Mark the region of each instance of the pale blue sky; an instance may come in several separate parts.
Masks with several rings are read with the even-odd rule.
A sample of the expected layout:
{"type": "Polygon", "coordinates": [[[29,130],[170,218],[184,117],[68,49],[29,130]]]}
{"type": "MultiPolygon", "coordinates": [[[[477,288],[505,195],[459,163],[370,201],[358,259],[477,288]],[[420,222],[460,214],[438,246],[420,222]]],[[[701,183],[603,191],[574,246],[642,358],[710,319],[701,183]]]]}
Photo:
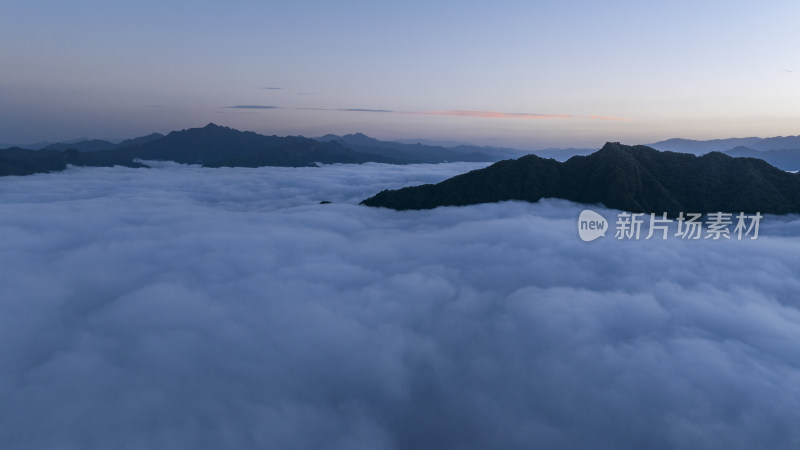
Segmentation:
{"type": "Polygon", "coordinates": [[[17,143],[78,137],[125,137],[217,123],[263,133],[316,135],[360,131],[382,138],[430,138],[534,148],[548,146],[598,146],[608,139],[638,144],[670,137],[706,138],[800,134],[800,5],[796,1],[750,2],[535,1],[480,2],[272,1],[140,1],[134,2],[5,0],[0,7],[0,141],[17,143]],[[274,109],[225,108],[239,105],[278,106],[274,109]],[[339,109],[374,109],[392,112],[343,111],[339,109]]]}

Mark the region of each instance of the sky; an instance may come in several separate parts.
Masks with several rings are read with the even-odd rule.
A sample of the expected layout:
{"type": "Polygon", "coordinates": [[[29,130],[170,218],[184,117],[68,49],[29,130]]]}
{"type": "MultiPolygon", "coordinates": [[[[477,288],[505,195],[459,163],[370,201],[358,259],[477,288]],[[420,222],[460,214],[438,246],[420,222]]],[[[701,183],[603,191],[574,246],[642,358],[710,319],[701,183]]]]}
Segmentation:
{"type": "MultiPolygon", "coordinates": [[[[0,271],[0,436],[4,449],[281,449],[532,448],[795,448],[800,438],[800,359],[796,344],[800,338],[800,218],[767,216],[762,221],[758,240],[657,240],[581,242],[575,221],[584,206],[558,200],[500,203],[404,212],[358,206],[358,201],[386,188],[437,181],[483,165],[474,163],[427,165],[336,165],[311,168],[203,168],[162,162],[152,169],[72,167],[60,173],[0,178],[0,261],[14,261],[0,271]]],[[[617,212],[592,207],[611,221],[617,212]]]]}
{"type": "Polygon", "coordinates": [[[328,133],[363,132],[382,139],[438,139],[525,148],[562,147],[599,147],[605,141],[645,143],[673,137],[702,139],[730,137],[792,135],[800,134],[800,59],[798,54],[800,5],[795,1],[682,1],[660,2],[608,1],[411,1],[397,2],[353,1],[139,1],[135,2],[6,0],[0,6],[0,143],[26,143],[87,137],[122,138],[200,126],[209,122],[267,134],[316,136],[328,133]]]}

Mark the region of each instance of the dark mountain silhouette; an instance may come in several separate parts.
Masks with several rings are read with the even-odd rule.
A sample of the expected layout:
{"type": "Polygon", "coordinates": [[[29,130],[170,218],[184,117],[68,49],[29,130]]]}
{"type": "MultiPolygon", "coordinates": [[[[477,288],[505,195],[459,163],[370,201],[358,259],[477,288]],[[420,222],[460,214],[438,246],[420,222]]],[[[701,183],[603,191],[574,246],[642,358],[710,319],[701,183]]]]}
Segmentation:
{"type": "Polygon", "coordinates": [[[317,163],[329,164],[338,163],[358,164],[368,162],[398,163],[392,159],[370,154],[357,152],[343,146],[337,142],[324,143],[304,138],[298,141],[294,140],[286,144],[271,150],[255,152],[245,156],[235,157],[208,162],[202,165],[209,167],[248,167],[279,166],[296,167],[317,165],[317,163]]]}
{"type": "Polygon", "coordinates": [[[21,175],[62,170],[69,164],[83,166],[107,166],[120,165],[134,167],[147,167],[136,160],[160,160],[191,164],[202,164],[209,167],[232,166],[250,167],[267,166],[312,166],[318,163],[353,163],[374,162],[397,163],[393,160],[379,155],[364,154],[347,148],[336,142],[325,143],[298,136],[281,137],[260,135],[252,132],[243,132],[209,123],[206,127],[172,132],[165,136],[151,135],[127,141],[128,145],[117,144],[114,148],[93,151],[63,150],[27,150],[16,148],[0,150],[0,175],[21,175]]]}
{"type": "Polygon", "coordinates": [[[80,152],[74,149],[62,151],[46,150],[28,150],[15,147],[8,149],[0,150],[0,176],[11,175],[28,175],[36,173],[44,173],[64,170],[67,165],[102,167],[118,165],[133,167],[147,167],[130,159],[126,159],[105,155],[100,155],[96,152],[80,152]]]}
{"type": "Polygon", "coordinates": [[[82,152],[89,152],[127,147],[127,146],[143,144],[165,137],[159,133],[153,133],[148,135],[132,139],[128,139],[116,144],[105,140],[91,139],[82,140],[77,142],[57,143],[48,145],[42,148],[42,150],[49,150],[62,151],[70,149],[75,149],[82,152]]]}
{"type": "Polygon", "coordinates": [[[723,152],[731,157],[748,157],[761,159],[778,168],[790,171],[796,171],[800,170],[800,148],[780,150],[774,150],[758,151],[744,146],[740,146],[723,152]]]}
{"type": "Polygon", "coordinates": [[[673,216],[681,212],[755,212],[779,214],[800,212],[800,175],[789,173],[771,166],[762,160],[750,158],[733,158],[716,151],[700,157],[683,153],[661,152],[645,146],[629,146],[608,142],[602,149],[588,156],[576,156],[563,163],[530,155],[514,160],[501,161],[486,168],[460,175],[434,185],[430,184],[394,190],[386,190],[366,200],[362,204],[402,210],[464,205],[511,200],[537,201],[543,198],[559,198],[586,204],[601,204],[607,207],[634,212],[657,213],[666,212],[673,216]]]}
{"type": "Polygon", "coordinates": [[[342,136],[330,134],[315,139],[322,142],[338,142],[351,149],[359,152],[378,155],[403,163],[435,163],[461,161],[483,162],[498,161],[498,157],[481,152],[479,147],[465,146],[454,148],[446,148],[439,146],[424,145],[420,143],[411,144],[389,141],[381,141],[367,136],[361,133],[355,133],[342,136]]]}
{"type": "Polygon", "coordinates": [[[73,143],[57,143],[48,145],[42,148],[42,150],[65,151],[63,150],[73,149],[84,152],[90,152],[108,149],[116,147],[116,144],[103,140],[91,139],[73,143]]]}
{"type": "Polygon", "coordinates": [[[67,140],[63,140],[58,142],[42,141],[37,142],[23,145],[14,144],[6,147],[18,147],[26,149],[40,150],[50,145],[61,143],[66,144],[75,144],[84,141],[91,140],[87,137],[81,137],[67,140]]]}
{"type": "Polygon", "coordinates": [[[256,167],[261,166],[290,166],[294,167],[311,166],[318,162],[329,163],[395,162],[390,159],[377,155],[364,154],[347,148],[336,142],[323,143],[315,140],[298,136],[279,137],[262,135],[252,132],[244,132],[211,123],[204,127],[171,132],[163,138],[139,145],[133,145],[118,149],[107,150],[99,152],[118,156],[125,159],[162,160],[188,164],[200,164],[211,167],[230,166],[256,167]]]}
{"type": "Polygon", "coordinates": [[[29,175],[31,174],[64,170],[66,167],[66,156],[62,152],[48,151],[28,150],[17,147],[14,147],[0,151],[0,175],[29,175]]]}
{"type": "Polygon", "coordinates": [[[583,156],[588,155],[597,151],[597,148],[592,149],[578,148],[553,148],[549,149],[545,149],[532,151],[530,153],[546,159],[548,158],[563,162],[574,156],[583,156]]]}
{"type": "Polygon", "coordinates": [[[165,135],[158,133],[152,133],[147,135],[135,138],[123,140],[123,141],[116,145],[118,149],[120,148],[132,145],[138,145],[143,144],[163,138],[165,135]]]}

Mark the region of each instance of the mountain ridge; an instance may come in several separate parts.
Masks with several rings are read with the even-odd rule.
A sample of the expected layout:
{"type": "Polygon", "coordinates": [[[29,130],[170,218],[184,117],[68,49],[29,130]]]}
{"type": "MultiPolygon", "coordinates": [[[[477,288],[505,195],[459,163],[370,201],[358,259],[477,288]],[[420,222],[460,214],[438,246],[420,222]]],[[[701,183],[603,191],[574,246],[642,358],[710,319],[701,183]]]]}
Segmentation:
{"type": "Polygon", "coordinates": [[[792,171],[796,171],[800,170],[800,148],[788,149],[782,149],[758,151],[744,146],[739,146],[723,152],[731,157],[746,157],[762,159],[768,163],[783,170],[792,171]]]}
{"type": "Polygon", "coordinates": [[[372,155],[366,155],[346,148],[337,143],[323,143],[300,136],[268,136],[249,131],[241,131],[231,128],[210,123],[202,128],[192,128],[171,132],[160,139],[142,144],[129,146],[121,149],[106,150],[132,159],[149,160],[165,160],[188,164],[199,164],[209,167],[232,166],[255,167],[266,165],[296,167],[312,166],[319,162],[324,163],[394,162],[391,159],[372,155]]]}
{"type": "Polygon", "coordinates": [[[800,213],[800,175],[791,174],[771,166],[763,160],[751,158],[735,158],[716,152],[701,156],[672,152],[661,152],[646,146],[629,146],[618,143],[608,143],[589,156],[575,156],[563,163],[529,154],[515,160],[506,160],[438,183],[383,191],[361,202],[365,205],[401,210],[412,209],[429,209],[441,206],[456,206],[512,200],[535,202],[543,198],[559,198],[586,204],[601,204],[607,207],[633,212],[677,214],[681,212],[724,212],[800,213]]]}
{"type": "Polygon", "coordinates": [[[210,123],[203,127],[172,131],[166,135],[154,134],[126,140],[118,144],[100,140],[85,140],[74,143],[52,144],[41,150],[27,150],[14,147],[0,151],[0,175],[18,175],[63,170],[67,164],[93,166],[120,165],[134,167],[147,167],[137,160],[154,160],[171,161],[187,164],[200,164],[207,167],[254,167],[269,166],[304,167],[337,163],[358,164],[369,162],[396,164],[427,163],[442,162],[446,160],[461,161],[493,161],[498,159],[484,155],[476,156],[447,150],[445,156],[439,148],[388,143],[374,139],[362,134],[349,136],[367,145],[345,145],[337,140],[322,141],[300,136],[268,136],[249,131],[243,131],[210,123]]]}
{"type": "Polygon", "coordinates": [[[472,147],[447,148],[440,146],[425,145],[418,143],[414,144],[402,143],[394,141],[382,141],[368,136],[359,132],[339,136],[330,133],[314,139],[324,142],[339,142],[351,149],[364,153],[379,155],[405,163],[437,163],[455,161],[487,162],[498,161],[497,157],[479,151],[472,147]]]}
{"type": "Polygon", "coordinates": [[[796,136],[779,136],[763,138],[757,137],[733,138],[702,140],[696,140],[680,138],[673,138],[645,145],[658,150],[671,151],[698,154],[702,154],[714,151],[724,152],[730,149],[741,146],[747,147],[757,151],[779,150],[800,148],[800,135],[796,136]]]}
{"type": "Polygon", "coordinates": [[[124,140],[118,143],[113,143],[109,141],[98,139],[85,139],[74,142],[56,143],[45,146],[40,150],[48,150],[61,151],[73,149],[83,152],[89,152],[128,147],[126,146],[142,144],[159,139],[165,136],[159,133],[152,133],[147,135],[124,140]]]}

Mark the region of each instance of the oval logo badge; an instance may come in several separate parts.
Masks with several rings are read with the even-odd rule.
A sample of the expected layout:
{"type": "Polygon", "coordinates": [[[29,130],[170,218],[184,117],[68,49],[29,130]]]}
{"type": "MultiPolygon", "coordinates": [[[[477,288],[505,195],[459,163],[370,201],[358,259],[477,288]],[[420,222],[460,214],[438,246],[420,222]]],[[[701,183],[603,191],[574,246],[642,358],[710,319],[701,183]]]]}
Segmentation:
{"type": "Polygon", "coordinates": [[[597,213],[591,210],[583,210],[580,214],[578,221],[578,232],[581,240],[588,242],[592,241],[600,237],[604,237],[608,227],[608,223],[604,217],[597,213]]]}

